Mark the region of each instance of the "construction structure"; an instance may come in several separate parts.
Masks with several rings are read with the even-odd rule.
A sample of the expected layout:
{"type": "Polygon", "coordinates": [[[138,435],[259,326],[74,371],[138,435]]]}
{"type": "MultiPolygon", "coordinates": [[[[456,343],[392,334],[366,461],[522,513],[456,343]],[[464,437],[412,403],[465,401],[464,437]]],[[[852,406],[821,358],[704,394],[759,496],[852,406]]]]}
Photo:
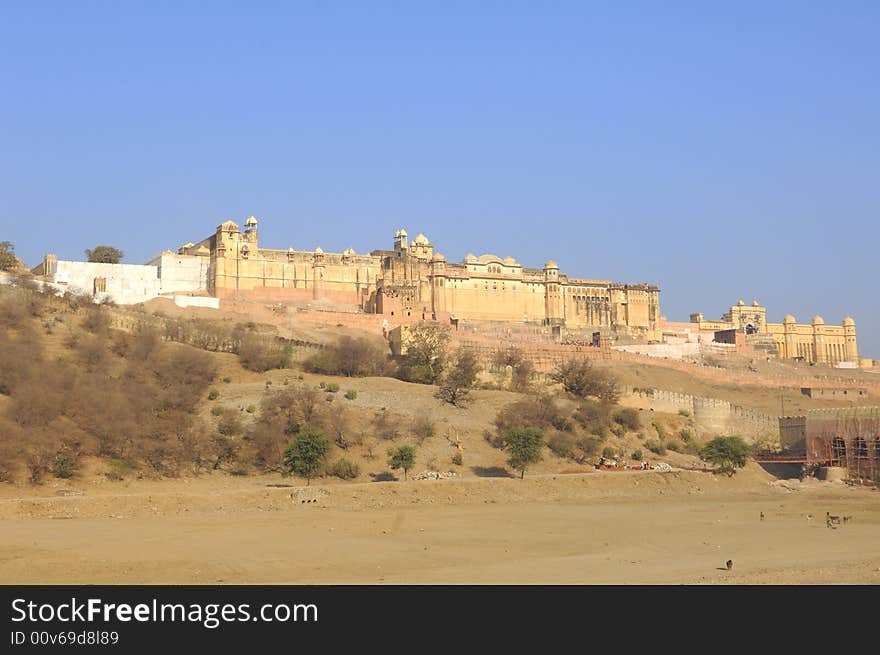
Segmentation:
{"type": "Polygon", "coordinates": [[[810,410],[804,416],[784,417],[779,419],[781,454],[767,454],[756,459],[761,463],[801,462],[807,467],[832,466],[845,468],[847,480],[859,484],[880,484],[880,407],[857,407],[855,408],[810,410]]]}

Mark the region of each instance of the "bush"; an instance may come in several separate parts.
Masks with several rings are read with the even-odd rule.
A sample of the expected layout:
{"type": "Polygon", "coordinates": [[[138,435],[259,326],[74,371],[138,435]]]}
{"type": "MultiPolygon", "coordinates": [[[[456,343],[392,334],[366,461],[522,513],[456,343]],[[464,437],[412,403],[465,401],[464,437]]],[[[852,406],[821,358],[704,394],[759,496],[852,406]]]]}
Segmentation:
{"type": "Polygon", "coordinates": [[[610,419],[609,410],[607,406],[597,401],[588,399],[583,401],[578,407],[574,414],[574,419],[588,432],[594,434],[600,434],[603,428],[607,427],[610,419]]]}
{"type": "Polygon", "coordinates": [[[293,349],[293,345],[283,339],[265,335],[249,334],[242,337],[238,350],[238,354],[241,365],[245,368],[257,372],[263,372],[273,369],[280,369],[289,367],[293,349]]]}
{"type": "Polygon", "coordinates": [[[420,414],[414,418],[411,429],[414,436],[421,441],[435,436],[436,430],[434,423],[427,414],[420,414]]]}
{"type": "Polygon", "coordinates": [[[451,459],[452,464],[458,466],[463,466],[463,456],[461,451],[456,451],[453,455],[451,459]]]}
{"type": "Polygon", "coordinates": [[[652,421],[652,425],[655,429],[657,433],[659,438],[661,441],[665,440],[667,436],[667,432],[665,426],[657,420],[652,421]]]}
{"type": "Polygon", "coordinates": [[[588,436],[577,440],[576,445],[583,455],[580,459],[595,456],[599,449],[602,440],[594,436],[588,436]]]}
{"type": "Polygon", "coordinates": [[[305,370],[315,373],[327,375],[341,375],[349,377],[378,376],[389,375],[393,370],[387,347],[377,341],[364,337],[355,338],[348,336],[341,336],[337,342],[309,356],[303,363],[305,370]]]}
{"type": "Polygon", "coordinates": [[[227,376],[223,378],[223,382],[226,383],[230,383],[232,382],[232,378],[228,376],[227,376]]]}
{"type": "Polygon", "coordinates": [[[214,416],[220,416],[224,413],[225,409],[223,406],[218,404],[219,405],[214,405],[211,410],[211,414],[214,416]]]}
{"type": "Polygon", "coordinates": [[[666,448],[670,451],[678,453],[682,452],[683,449],[681,444],[676,441],[670,441],[666,444],[666,448]]]}
{"type": "Polygon", "coordinates": [[[245,411],[250,414],[253,414],[256,410],[256,406],[253,404],[251,404],[247,406],[245,411]]]}
{"type": "Polygon", "coordinates": [[[615,376],[607,370],[594,368],[587,360],[573,360],[560,363],[550,375],[551,379],[562,384],[567,392],[581,398],[594,397],[607,404],[616,404],[620,397],[620,389],[615,376]]]}
{"type": "Polygon", "coordinates": [[[678,412],[679,415],[685,417],[690,417],[690,411],[686,409],[679,409],[678,412]]]}
{"type": "Polygon", "coordinates": [[[209,393],[208,396],[208,400],[212,401],[217,399],[220,395],[220,391],[216,388],[212,388],[209,393]]]}
{"type": "Polygon", "coordinates": [[[575,439],[572,435],[562,432],[556,432],[548,439],[547,444],[548,448],[558,456],[567,459],[574,459],[575,439]]]}
{"type": "Polygon", "coordinates": [[[488,441],[497,448],[503,448],[506,434],[513,429],[529,427],[538,429],[542,431],[551,428],[567,431],[571,428],[571,424],[562,410],[558,408],[551,397],[547,396],[537,396],[539,397],[527,398],[510,404],[501,409],[495,418],[496,436],[488,441]]]}
{"type": "Polygon", "coordinates": [[[323,387],[326,392],[331,393],[337,393],[340,389],[340,384],[333,382],[325,383],[323,387]]]}
{"type": "Polygon", "coordinates": [[[244,428],[238,412],[233,409],[227,409],[222,411],[218,424],[217,429],[220,434],[227,437],[232,437],[242,434],[244,428]]]}
{"type": "Polygon", "coordinates": [[[355,463],[347,459],[343,458],[336,461],[329,471],[330,474],[345,480],[352,480],[358,477],[360,470],[359,466],[355,463]]]}
{"type": "Polygon", "coordinates": [[[617,454],[615,449],[607,445],[602,452],[602,457],[606,459],[617,459],[617,454]]]}
{"type": "Polygon", "coordinates": [[[664,445],[659,441],[655,439],[649,439],[644,444],[647,449],[652,452],[656,454],[661,456],[666,454],[666,449],[664,445]]]}
{"type": "Polygon", "coordinates": [[[643,458],[643,452],[640,450],[636,450],[631,453],[631,459],[635,460],[636,461],[641,461],[643,458]]]}
{"type": "Polygon", "coordinates": [[[71,478],[74,473],[74,462],[73,458],[66,454],[58,453],[53,460],[51,470],[54,477],[64,479],[71,478]]]}
{"type": "Polygon", "coordinates": [[[627,431],[637,431],[641,426],[639,415],[637,410],[633,408],[620,408],[613,413],[612,418],[615,423],[621,426],[627,431]]]}
{"type": "Polygon", "coordinates": [[[357,390],[351,389],[350,389],[345,392],[344,397],[349,400],[353,400],[357,398],[358,393],[357,390]]]}

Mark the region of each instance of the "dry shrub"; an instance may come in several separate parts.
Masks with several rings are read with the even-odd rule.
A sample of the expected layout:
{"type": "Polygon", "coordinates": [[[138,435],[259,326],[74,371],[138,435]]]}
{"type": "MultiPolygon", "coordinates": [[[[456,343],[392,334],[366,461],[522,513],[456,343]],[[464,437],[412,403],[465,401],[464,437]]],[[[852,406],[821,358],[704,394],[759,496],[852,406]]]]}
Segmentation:
{"type": "Polygon", "coordinates": [[[241,365],[246,369],[258,372],[289,367],[292,353],[292,344],[286,342],[282,339],[265,335],[250,334],[243,338],[238,348],[238,354],[241,365]]]}
{"type": "Polygon", "coordinates": [[[341,336],[337,342],[309,356],[304,362],[305,370],[315,373],[353,377],[372,376],[389,376],[393,374],[393,366],[387,346],[365,337],[359,337],[341,336]]]}
{"type": "Polygon", "coordinates": [[[563,411],[558,408],[550,396],[538,396],[531,398],[527,398],[505,406],[496,416],[495,421],[496,433],[488,439],[492,445],[498,448],[503,448],[506,435],[511,429],[526,428],[537,428],[543,430],[553,428],[563,431],[570,431],[572,426],[570,421],[563,411]]]}

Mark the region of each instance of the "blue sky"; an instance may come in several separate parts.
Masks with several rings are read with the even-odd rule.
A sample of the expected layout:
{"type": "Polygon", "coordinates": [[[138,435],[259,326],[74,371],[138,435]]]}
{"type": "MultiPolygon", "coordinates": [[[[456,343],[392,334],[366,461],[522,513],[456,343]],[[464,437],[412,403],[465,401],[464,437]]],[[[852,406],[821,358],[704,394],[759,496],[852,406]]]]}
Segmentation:
{"type": "Polygon", "coordinates": [[[389,248],[394,230],[424,231],[449,260],[488,251],[537,267],[552,256],[569,275],[660,284],[662,311],[670,320],[684,320],[695,310],[714,318],[739,299],[765,303],[772,321],[790,312],[806,323],[816,312],[834,324],[850,313],[857,321],[861,353],[880,358],[880,303],[877,296],[880,190],[880,2],[570,2],[15,2],[0,0],[0,238],[14,241],[19,255],[34,266],[46,251],[71,259],[98,243],[117,245],[132,263],[209,234],[222,220],[258,215],[263,245],[331,250],[389,248]]]}

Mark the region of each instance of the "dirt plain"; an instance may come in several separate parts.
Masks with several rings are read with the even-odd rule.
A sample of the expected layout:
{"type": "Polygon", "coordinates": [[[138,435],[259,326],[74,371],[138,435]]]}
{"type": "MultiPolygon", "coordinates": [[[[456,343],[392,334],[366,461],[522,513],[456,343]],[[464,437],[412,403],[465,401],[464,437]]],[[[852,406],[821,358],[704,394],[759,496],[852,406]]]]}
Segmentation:
{"type": "Polygon", "coordinates": [[[595,472],[571,475],[538,474],[524,479],[494,478],[301,485],[279,476],[238,478],[222,475],[163,481],[58,481],[38,487],[5,487],[0,498],[0,581],[9,584],[31,583],[372,584],[394,583],[485,584],[880,584],[880,498],[875,490],[812,480],[777,480],[752,463],[732,478],[690,471],[613,473],[595,472]],[[825,512],[854,518],[832,529],[825,527],[825,512]]]}

